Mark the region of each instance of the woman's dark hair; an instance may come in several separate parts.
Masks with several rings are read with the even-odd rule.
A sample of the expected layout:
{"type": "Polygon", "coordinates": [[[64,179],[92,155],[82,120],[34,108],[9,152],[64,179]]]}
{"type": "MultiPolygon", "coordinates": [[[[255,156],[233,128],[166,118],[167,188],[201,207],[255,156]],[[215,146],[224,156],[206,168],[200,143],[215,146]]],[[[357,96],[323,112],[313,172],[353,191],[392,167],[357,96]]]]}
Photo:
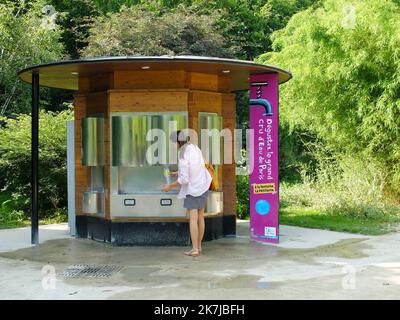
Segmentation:
{"type": "Polygon", "coordinates": [[[188,142],[188,140],[186,136],[184,131],[180,130],[176,131],[175,131],[170,134],[170,139],[172,142],[176,142],[179,146],[180,147],[181,147],[188,142]]]}

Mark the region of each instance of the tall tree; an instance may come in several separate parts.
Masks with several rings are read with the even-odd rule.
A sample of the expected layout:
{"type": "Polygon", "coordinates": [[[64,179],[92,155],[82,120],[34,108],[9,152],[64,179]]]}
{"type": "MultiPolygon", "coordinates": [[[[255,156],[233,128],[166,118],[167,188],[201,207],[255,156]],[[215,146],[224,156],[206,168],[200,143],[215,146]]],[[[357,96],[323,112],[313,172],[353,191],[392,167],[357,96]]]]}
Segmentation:
{"type": "Polygon", "coordinates": [[[64,45],[68,56],[73,59],[79,58],[79,52],[88,45],[87,40],[89,34],[89,30],[95,19],[100,13],[93,0],[76,0],[72,1],[68,0],[51,0],[51,4],[53,5],[57,15],[57,23],[61,28],[61,41],[64,45]]]}
{"type": "Polygon", "coordinates": [[[204,56],[233,57],[235,53],[234,49],[227,45],[224,38],[215,27],[216,19],[215,15],[200,15],[192,13],[188,8],[182,7],[177,10],[159,15],[149,10],[144,6],[138,5],[129,8],[124,7],[120,12],[108,15],[99,19],[91,30],[88,47],[83,52],[83,56],[114,55],[186,55],[190,54],[204,56]]]}
{"type": "Polygon", "coordinates": [[[273,37],[273,46],[275,51],[261,56],[258,61],[275,64],[292,71],[294,77],[289,83],[282,86],[281,93],[281,116],[293,126],[300,126],[316,133],[336,153],[360,154],[365,158],[373,160],[385,165],[388,176],[387,184],[394,190],[400,188],[400,72],[400,11],[398,2],[390,0],[354,0],[350,3],[344,0],[325,0],[321,8],[309,9],[294,15],[284,29],[276,32],[273,37]]]}
{"type": "Polygon", "coordinates": [[[161,12],[167,10],[172,10],[184,6],[189,8],[193,13],[209,15],[212,14],[217,14],[217,26],[230,46],[236,48],[236,57],[243,59],[252,60],[257,56],[271,49],[271,43],[270,36],[273,31],[283,28],[292,15],[313,5],[318,4],[319,0],[212,0],[155,0],[151,1],[142,1],[143,5],[154,12],[161,12]]]}
{"type": "Polygon", "coordinates": [[[23,84],[18,80],[16,72],[21,69],[29,65],[45,62],[57,59],[62,56],[63,47],[58,41],[60,34],[59,29],[48,20],[43,12],[46,4],[45,1],[40,0],[31,2],[20,1],[16,1],[4,3],[0,3],[0,115],[10,115],[14,113],[25,112],[30,112],[30,92],[29,87],[23,84]]]}

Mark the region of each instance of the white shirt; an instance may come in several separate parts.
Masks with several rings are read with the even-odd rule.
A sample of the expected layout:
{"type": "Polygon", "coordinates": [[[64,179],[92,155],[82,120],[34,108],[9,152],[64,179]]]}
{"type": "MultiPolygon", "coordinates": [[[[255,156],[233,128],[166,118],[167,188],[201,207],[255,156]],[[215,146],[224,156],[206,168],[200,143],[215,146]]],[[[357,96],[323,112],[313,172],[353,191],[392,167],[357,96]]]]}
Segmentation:
{"type": "Polygon", "coordinates": [[[208,190],[212,181],[212,177],[205,166],[203,155],[199,147],[190,143],[186,143],[182,148],[181,153],[178,159],[178,182],[181,186],[178,196],[181,199],[185,198],[188,194],[196,197],[201,195],[208,190]]]}

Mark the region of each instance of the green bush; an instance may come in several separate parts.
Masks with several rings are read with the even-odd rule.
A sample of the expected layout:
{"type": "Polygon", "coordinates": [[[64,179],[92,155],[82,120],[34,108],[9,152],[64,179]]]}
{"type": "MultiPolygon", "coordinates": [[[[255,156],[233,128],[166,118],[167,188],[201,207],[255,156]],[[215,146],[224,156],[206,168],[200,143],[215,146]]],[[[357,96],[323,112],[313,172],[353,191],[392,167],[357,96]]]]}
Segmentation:
{"type": "Polygon", "coordinates": [[[237,198],[236,202],[237,210],[237,217],[241,219],[248,219],[250,214],[249,199],[249,176],[247,175],[238,175],[237,177],[236,175],[237,189],[237,198]]]}
{"type": "MultiPolygon", "coordinates": [[[[66,162],[66,121],[73,118],[72,110],[68,109],[57,114],[52,112],[40,111],[39,119],[39,202],[40,216],[43,217],[54,214],[55,209],[66,207],[67,201],[66,162]]],[[[13,210],[19,211],[23,210],[27,215],[30,211],[30,202],[31,188],[30,184],[31,176],[31,119],[30,115],[21,114],[14,119],[1,118],[5,125],[0,130],[0,171],[1,191],[9,194],[12,201],[2,205],[10,207],[4,212],[9,212],[13,210]]]]}
{"type": "Polygon", "coordinates": [[[24,212],[20,210],[5,211],[1,211],[0,209],[0,226],[12,222],[21,222],[25,220],[26,218],[26,216],[24,212]]]}
{"type": "MultiPolygon", "coordinates": [[[[360,219],[380,219],[387,217],[400,216],[400,207],[388,200],[385,194],[384,183],[386,177],[384,169],[378,162],[373,162],[362,157],[346,156],[328,157],[325,152],[325,158],[315,150],[317,162],[316,167],[311,167],[312,173],[305,168],[300,172],[301,181],[295,183],[281,180],[280,187],[280,208],[305,208],[314,209],[324,214],[335,216],[341,215],[349,218],[360,219]]],[[[240,219],[249,219],[249,175],[237,176],[237,214],[240,219]]]]}
{"type": "Polygon", "coordinates": [[[282,183],[280,190],[280,203],[282,207],[306,207],[320,210],[322,212],[335,215],[344,215],[348,217],[361,218],[369,218],[373,219],[391,215],[399,215],[400,211],[398,206],[387,201],[384,190],[384,182],[386,178],[384,170],[377,162],[373,162],[364,158],[349,156],[341,156],[336,161],[319,159],[319,166],[315,174],[315,178],[310,178],[310,176],[303,172],[303,182],[295,184],[282,183]]]}

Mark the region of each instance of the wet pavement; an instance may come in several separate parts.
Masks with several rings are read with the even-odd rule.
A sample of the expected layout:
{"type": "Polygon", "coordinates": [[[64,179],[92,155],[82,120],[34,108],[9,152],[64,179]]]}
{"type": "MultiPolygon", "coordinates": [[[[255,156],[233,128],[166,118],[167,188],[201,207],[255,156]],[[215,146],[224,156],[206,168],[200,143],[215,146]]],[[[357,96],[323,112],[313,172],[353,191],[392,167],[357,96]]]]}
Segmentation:
{"type": "MultiPolygon", "coordinates": [[[[183,255],[184,247],[117,247],[89,240],[70,238],[65,229],[60,228],[46,241],[35,247],[27,245],[12,248],[12,233],[8,230],[0,230],[0,299],[400,299],[400,232],[375,237],[283,226],[281,245],[267,245],[251,242],[248,238],[248,223],[241,221],[238,225],[238,237],[221,239],[205,243],[201,257],[194,258],[183,255]],[[120,271],[107,278],[70,278],[58,275],[71,265],[88,265],[93,266],[114,265],[122,267],[120,271]]],[[[30,231],[15,230],[22,235],[30,231]]]]}

